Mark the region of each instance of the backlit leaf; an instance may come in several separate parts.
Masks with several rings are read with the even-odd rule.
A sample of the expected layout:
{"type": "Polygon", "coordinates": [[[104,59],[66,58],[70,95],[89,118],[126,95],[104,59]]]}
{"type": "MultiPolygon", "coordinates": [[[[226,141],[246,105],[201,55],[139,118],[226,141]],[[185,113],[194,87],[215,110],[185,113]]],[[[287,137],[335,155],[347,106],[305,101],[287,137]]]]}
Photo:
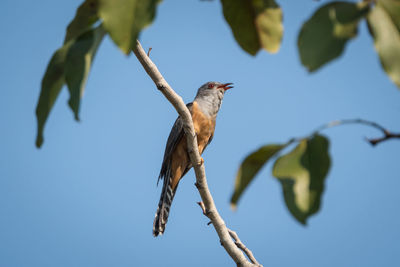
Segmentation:
{"type": "Polygon", "coordinates": [[[235,208],[237,204],[239,199],[244,191],[259,171],[268,161],[270,159],[286,146],[286,144],[270,144],[262,147],[256,151],[247,156],[240,166],[236,176],[234,192],[231,198],[231,204],[232,208],[235,208]]]}
{"type": "Polygon", "coordinates": [[[48,65],[44,76],[42,80],[41,90],[36,110],[37,121],[38,125],[38,129],[36,141],[36,146],[39,148],[42,144],[44,139],[43,134],[44,126],[51,110],[59,94],[61,89],[65,82],[64,69],[64,64],[66,56],[70,46],[73,43],[69,42],[54,53],[48,65]]]}
{"type": "Polygon", "coordinates": [[[233,1],[229,0],[221,0],[224,16],[230,26],[234,36],[239,45],[247,52],[252,55],[255,55],[260,49],[264,49],[272,53],[278,52],[283,34],[282,15],[282,11],[278,4],[273,0],[237,0],[233,1]]]}
{"type": "Polygon", "coordinates": [[[99,0],[99,15],[103,22],[104,27],[112,39],[125,54],[129,54],[132,49],[134,48],[140,32],[143,28],[151,24],[155,16],[156,6],[161,0],[99,0]]]}
{"type": "Polygon", "coordinates": [[[74,19],[70,23],[67,28],[64,44],[72,39],[76,38],[85,32],[87,32],[91,27],[99,18],[97,14],[98,12],[98,0],[85,0],[77,10],[74,19]]]}
{"type": "Polygon", "coordinates": [[[341,55],[347,42],[357,35],[359,21],[369,12],[369,6],[367,3],[331,2],[326,4],[316,11],[310,19],[304,23],[298,37],[298,47],[301,61],[304,66],[311,72],[316,70],[325,64],[341,55]]]}
{"type": "Polygon", "coordinates": [[[392,21],[396,26],[398,31],[400,31],[400,1],[398,0],[379,0],[379,5],[383,7],[385,10],[390,16],[392,21]]]}
{"type": "Polygon", "coordinates": [[[101,25],[96,28],[88,31],[80,36],[71,46],[67,55],[65,63],[65,78],[70,94],[70,98],[68,103],[74,113],[76,120],[79,120],[79,114],[80,100],[83,95],[85,86],[91,66],[98,48],[105,34],[105,32],[101,25]]]}
{"type": "Polygon", "coordinates": [[[400,12],[399,1],[378,1],[375,7],[373,8],[368,17],[368,25],[370,32],[374,39],[375,48],[379,56],[381,64],[383,68],[394,83],[400,88],[400,32],[399,28],[400,22],[400,14],[393,11],[400,12]]]}
{"type": "Polygon", "coordinates": [[[301,140],[295,149],[289,153],[277,159],[273,167],[273,174],[280,182],[282,186],[285,202],[292,215],[300,222],[304,225],[309,216],[316,213],[319,209],[322,195],[324,188],[324,182],[330,167],[330,157],[328,153],[329,145],[329,140],[325,137],[320,135],[316,135],[309,139],[305,139],[301,140]]]}

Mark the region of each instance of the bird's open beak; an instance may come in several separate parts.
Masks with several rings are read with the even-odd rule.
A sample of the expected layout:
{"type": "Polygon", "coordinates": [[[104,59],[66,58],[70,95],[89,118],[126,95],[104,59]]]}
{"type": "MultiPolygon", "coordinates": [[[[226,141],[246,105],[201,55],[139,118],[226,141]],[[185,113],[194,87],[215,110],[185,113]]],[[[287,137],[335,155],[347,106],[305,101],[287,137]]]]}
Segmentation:
{"type": "Polygon", "coordinates": [[[217,87],[218,88],[223,88],[225,91],[232,88],[234,87],[230,85],[233,85],[233,83],[226,83],[224,84],[223,84],[217,87]]]}

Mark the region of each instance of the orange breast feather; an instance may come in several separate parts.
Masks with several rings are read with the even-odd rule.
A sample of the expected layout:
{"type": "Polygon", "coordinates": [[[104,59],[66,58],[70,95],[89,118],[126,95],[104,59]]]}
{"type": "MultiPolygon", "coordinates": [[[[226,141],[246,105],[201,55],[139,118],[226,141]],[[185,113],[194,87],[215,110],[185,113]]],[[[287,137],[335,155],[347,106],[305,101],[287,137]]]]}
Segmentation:
{"type": "MultiPolygon", "coordinates": [[[[193,102],[192,109],[192,118],[196,134],[197,134],[198,148],[201,155],[205,148],[214,132],[215,128],[215,118],[209,118],[205,115],[201,111],[196,102],[193,102]]],[[[188,156],[187,149],[187,142],[186,137],[184,134],[182,138],[176,147],[174,152],[172,156],[172,189],[174,190],[179,181],[182,177],[182,175],[186,169],[190,164],[190,160],[188,156]]]]}

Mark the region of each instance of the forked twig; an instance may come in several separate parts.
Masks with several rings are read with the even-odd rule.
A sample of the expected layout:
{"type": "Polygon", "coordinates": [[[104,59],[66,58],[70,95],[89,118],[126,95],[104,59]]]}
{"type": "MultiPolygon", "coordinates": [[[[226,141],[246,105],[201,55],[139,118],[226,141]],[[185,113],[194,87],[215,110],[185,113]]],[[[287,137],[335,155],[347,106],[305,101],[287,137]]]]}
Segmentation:
{"type": "MultiPolygon", "coordinates": [[[[253,254],[251,250],[246,247],[241,241],[236,232],[228,228],[228,231],[231,237],[234,241],[236,246],[240,249],[245,253],[252,263],[258,266],[262,267],[262,265],[258,263],[253,254]]],[[[207,217],[208,217],[206,209],[203,202],[197,202],[197,203],[200,207],[202,210],[203,214],[207,217]]],[[[209,222],[208,225],[212,223],[213,222],[209,222]]]]}
{"type": "Polygon", "coordinates": [[[322,130],[346,124],[360,124],[372,127],[382,132],[383,136],[382,137],[374,138],[365,138],[367,142],[374,146],[382,142],[395,138],[400,138],[400,133],[393,133],[379,124],[375,122],[362,119],[346,119],[342,120],[338,120],[332,121],[317,128],[314,132],[315,133],[322,131],[322,130]]]}

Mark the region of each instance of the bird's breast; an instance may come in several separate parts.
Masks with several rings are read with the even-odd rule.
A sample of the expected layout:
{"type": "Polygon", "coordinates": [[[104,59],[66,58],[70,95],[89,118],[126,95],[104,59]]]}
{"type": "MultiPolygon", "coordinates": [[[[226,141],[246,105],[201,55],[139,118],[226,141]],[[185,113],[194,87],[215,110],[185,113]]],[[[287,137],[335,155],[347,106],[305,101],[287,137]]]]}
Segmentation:
{"type": "Polygon", "coordinates": [[[193,102],[192,111],[192,118],[196,134],[197,134],[197,139],[199,148],[199,152],[202,153],[210,138],[213,134],[215,129],[215,124],[216,120],[215,116],[210,118],[211,117],[206,116],[201,110],[196,101],[193,102]]]}

